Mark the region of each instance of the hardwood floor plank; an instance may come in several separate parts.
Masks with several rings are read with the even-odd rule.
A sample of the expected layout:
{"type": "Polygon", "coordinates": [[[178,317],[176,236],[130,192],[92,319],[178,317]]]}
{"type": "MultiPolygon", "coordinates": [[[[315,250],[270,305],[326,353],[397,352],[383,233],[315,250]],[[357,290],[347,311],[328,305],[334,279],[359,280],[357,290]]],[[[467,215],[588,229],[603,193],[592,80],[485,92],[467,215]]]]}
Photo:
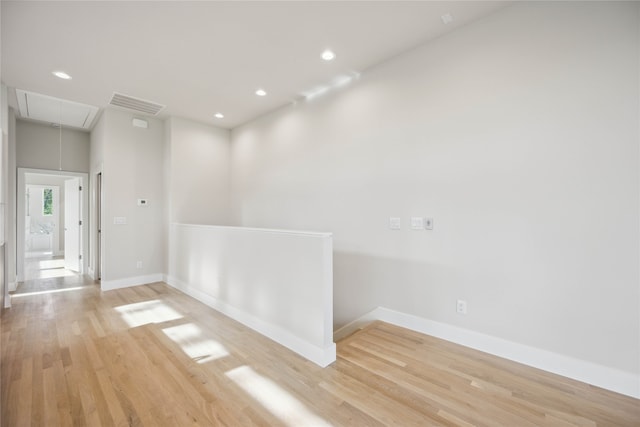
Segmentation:
{"type": "Polygon", "coordinates": [[[66,385],[66,389],[69,405],[69,411],[73,425],[86,425],[85,417],[79,389],[82,381],[81,377],[81,373],[78,365],[74,366],[73,353],[77,354],[77,350],[74,349],[73,352],[69,351],[69,364],[64,367],[64,376],[66,385]]]}
{"type": "Polygon", "coordinates": [[[18,393],[17,416],[17,421],[16,425],[25,425],[23,426],[31,425],[32,412],[33,390],[32,380],[33,360],[30,356],[23,360],[21,377],[18,381],[18,393]]]}
{"type": "Polygon", "coordinates": [[[404,407],[402,413],[398,413],[394,408],[393,402],[383,393],[379,391],[371,389],[361,382],[345,374],[338,374],[331,383],[327,382],[320,382],[321,387],[337,396],[383,424],[391,426],[417,426],[424,423],[424,416],[410,408],[404,407]],[[362,398],[367,395],[366,399],[362,398]]]}
{"type": "Polygon", "coordinates": [[[372,389],[378,391],[384,395],[388,396],[391,402],[399,407],[406,407],[422,414],[426,423],[434,425],[451,426],[455,425],[439,414],[440,408],[437,404],[403,387],[394,380],[390,380],[380,375],[376,372],[360,366],[351,362],[345,357],[345,363],[339,369],[347,375],[365,384],[372,389]]]}
{"type": "Polygon", "coordinates": [[[53,363],[51,370],[52,369],[55,387],[55,396],[56,400],[59,424],[63,426],[68,426],[73,424],[71,407],[67,391],[67,385],[65,377],[65,369],[61,360],[58,360],[53,363]]]}
{"type": "Polygon", "coordinates": [[[53,366],[43,370],[43,384],[44,406],[44,410],[43,425],[50,426],[60,426],[60,419],[58,413],[58,408],[56,396],[55,375],[53,366]]]}

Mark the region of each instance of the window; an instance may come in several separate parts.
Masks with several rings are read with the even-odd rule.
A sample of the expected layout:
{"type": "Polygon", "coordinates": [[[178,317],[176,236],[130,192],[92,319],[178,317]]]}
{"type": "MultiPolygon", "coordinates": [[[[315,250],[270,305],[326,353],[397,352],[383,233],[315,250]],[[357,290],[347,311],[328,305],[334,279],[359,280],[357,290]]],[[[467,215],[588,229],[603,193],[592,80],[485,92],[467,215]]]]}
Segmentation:
{"type": "Polygon", "coordinates": [[[45,188],[44,190],[43,188],[43,216],[52,215],[53,215],[53,189],[49,188],[45,188]]]}

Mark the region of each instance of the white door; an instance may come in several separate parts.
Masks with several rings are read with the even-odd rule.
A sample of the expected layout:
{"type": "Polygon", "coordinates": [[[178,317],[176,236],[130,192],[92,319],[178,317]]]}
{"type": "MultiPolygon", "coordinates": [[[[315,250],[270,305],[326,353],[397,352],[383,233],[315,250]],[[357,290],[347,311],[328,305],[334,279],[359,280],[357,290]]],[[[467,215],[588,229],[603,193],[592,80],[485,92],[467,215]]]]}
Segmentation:
{"type": "Polygon", "coordinates": [[[76,272],[80,272],[80,259],[81,225],[80,220],[81,216],[80,207],[81,206],[80,199],[80,178],[73,178],[65,181],[65,223],[64,262],[65,268],[76,272]]]}

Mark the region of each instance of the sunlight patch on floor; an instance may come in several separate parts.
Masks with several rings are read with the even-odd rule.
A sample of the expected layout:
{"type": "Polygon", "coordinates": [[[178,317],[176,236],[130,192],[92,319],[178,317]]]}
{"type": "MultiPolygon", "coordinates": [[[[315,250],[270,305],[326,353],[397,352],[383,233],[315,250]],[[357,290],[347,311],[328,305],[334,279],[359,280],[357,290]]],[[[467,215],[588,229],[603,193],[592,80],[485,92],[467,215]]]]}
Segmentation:
{"type": "Polygon", "coordinates": [[[38,269],[42,270],[45,269],[60,269],[64,268],[64,263],[65,263],[64,259],[49,259],[47,260],[43,260],[37,261],[38,269]]]}
{"type": "Polygon", "coordinates": [[[36,279],[46,279],[53,278],[68,277],[77,276],[77,273],[63,268],[54,268],[50,269],[44,269],[34,272],[29,272],[29,280],[36,279]]]}
{"type": "Polygon", "coordinates": [[[34,258],[49,257],[53,256],[53,252],[51,251],[32,251],[30,252],[26,252],[25,254],[25,258],[34,258]]]}
{"type": "Polygon", "coordinates": [[[135,327],[152,323],[161,323],[167,321],[179,319],[183,317],[182,315],[159,300],[152,300],[143,302],[124,305],[115,308],[120,314],[123,320],[131,327],[135,327]]]}
{"type": "Polygon", "coordinates": [[[203,337],[202,330],[196,325],[191,322],[186,324],[180,325],[163,329],[164,334],[181,347],[184,352],[198,363],[204,363],[228,356],[230,354],[225,347],[217,341],[203,337]]]}
{"type": "Polygon", "coordinates": [[[242,366],[227,372],[226,375],[261,405],[288,426],[331,426],[331,424],[308,410],[306,406],[297,399],[274,382],[258,374],[250,366],[242,366]]]}
{"type": "Polygon", "coordinates": [[[52,258],[51,256],[47,256],[40,259],[28,259],[25,263],[25,280],[46,279],[69,277],[78,276],[78,273],[67,269],[65,269],[65,261],[63,257],[58,257],[52,258]]]}
{"type": "Polygon", "coordinates": [[[38,295],[57,293],[73,291],[80,290],[87,288],[89,288],[92,286],[81,286],[79,287],[68,288],[49,290],[41,291],[25,293],[21,293],[11,294],[11,298],[17,298],[29,296],[38,295]]]}

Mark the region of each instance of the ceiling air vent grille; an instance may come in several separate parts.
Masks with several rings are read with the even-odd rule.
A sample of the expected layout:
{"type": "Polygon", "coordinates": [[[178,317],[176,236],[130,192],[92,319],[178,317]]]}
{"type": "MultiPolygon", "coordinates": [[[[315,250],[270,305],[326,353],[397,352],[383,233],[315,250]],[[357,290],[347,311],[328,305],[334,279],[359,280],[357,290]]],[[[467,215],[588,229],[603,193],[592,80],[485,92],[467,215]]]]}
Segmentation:
{"type": "Polygon", "coordinates": [[[157,115],[165,106],[160,104],[126,95],[115,92],[113,95],[109,103],[111,105],[153,115],[157,115]]]}

